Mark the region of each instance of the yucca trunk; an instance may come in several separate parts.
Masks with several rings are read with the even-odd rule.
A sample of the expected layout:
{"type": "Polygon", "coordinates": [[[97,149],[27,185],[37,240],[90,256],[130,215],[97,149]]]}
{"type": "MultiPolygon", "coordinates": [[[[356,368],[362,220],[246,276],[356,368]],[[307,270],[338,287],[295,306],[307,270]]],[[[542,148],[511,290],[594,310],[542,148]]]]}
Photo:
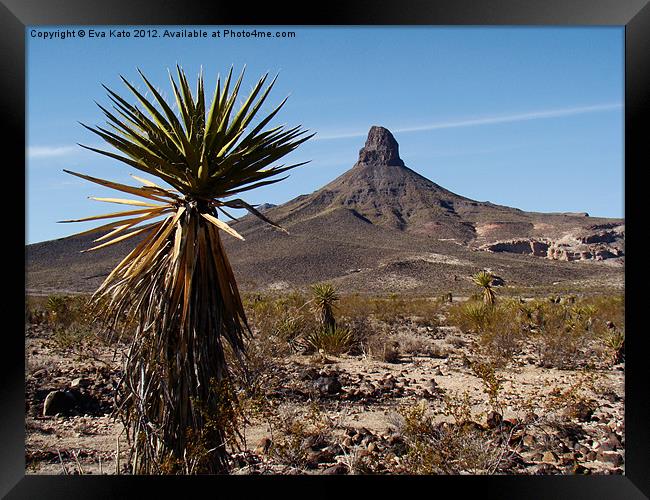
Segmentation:
{"type": "Polygon", "coordinates": [[[336,329],[336,323],[332,308],[329,304],[325,304],[321,307],[320,316],[320,320],[325,330],[330,330],[332,331],[336,329]]]}
{"type": "Polygon", "coordinates": [[[219,473],[227,472],[227,430],[236,428],[237,413],[231,385],[231,378],[225,356],[227,350],[241,360],[244,352],[243,338],[247,330],[246,320],[234,277],[217,229],[202,216],[195,203],[189,203],[155,233],[143,240],[143,255],[156,255],[148,264],[149,280],[142,280],[140,276],[128,274],[128,268],[122,268],[123,280],[119,272],[112,276],[112,285],[107,286],[116,300],[123,296],[128,302],[119,302],[123,309],[136,308],[138,316],[137,327],[125,366],[125,377],[119,389],[118,403],[132,446],[132,465],[134,473],[189,472],[219,473]]]}

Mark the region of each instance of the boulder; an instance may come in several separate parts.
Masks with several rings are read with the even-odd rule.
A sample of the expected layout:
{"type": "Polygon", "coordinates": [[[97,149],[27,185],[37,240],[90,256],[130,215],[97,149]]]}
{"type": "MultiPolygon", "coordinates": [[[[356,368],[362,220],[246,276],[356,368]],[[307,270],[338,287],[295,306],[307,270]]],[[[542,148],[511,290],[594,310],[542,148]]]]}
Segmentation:
{"type": "Polygon", "coordinates": [[[43,406],[43,416],[53,416],[60,413],[63,414],[67,414],[75,407],[77,400],[73,392],[66,390],[51,391],[46,397],[43,406]]]}
{"type": "Polygon", "coordinates": [[[342,386],[340,382],[336,376],[326,377],[320,376],[314,383],[314,387],[322,394],[334,395],[340,392],[342,388],[342,386]]]}
{"type": "Polygon", "coordinates": [[[342,475],[347,474],[349,470],[348,468],[345,464],[341,463],[337,463],[337,464],[330,466],[323,470],[322,474],[325,475],[342,475]]]}

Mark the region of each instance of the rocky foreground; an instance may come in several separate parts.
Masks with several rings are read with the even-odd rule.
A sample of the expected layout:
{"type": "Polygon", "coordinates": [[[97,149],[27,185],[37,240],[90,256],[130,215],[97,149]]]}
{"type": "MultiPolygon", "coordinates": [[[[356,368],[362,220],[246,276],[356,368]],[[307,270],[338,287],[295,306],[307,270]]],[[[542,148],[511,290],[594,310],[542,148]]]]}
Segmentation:
{"type": "MultiPolygon", "coordinates": [[[[538,346],[529,341],[505,367],[486,372],[475,355],[476,336],[449,325],[428,323],[405,317],[391,326],[390,342],[384,345],[381,355],[369,348],[341,356],[296,353],[273,357],[253,356],[254,391],[241,397],[248,421],[242,425],[243,441],[231,451],[234,474],[623,474],[625,461],[624,394],[624,362],[612,365],[594,349],[580,351],[584,359],[568,370],[546,365],[538,346]]],[[[120,423],[110,418],[114,391],[120,379],[121,348],[113,349],[86,338],[63,337],[42,325],[28,325],[26,332],[26,454],[27,474],[113,474],[126,472],[127,446],[120,423]]]]}

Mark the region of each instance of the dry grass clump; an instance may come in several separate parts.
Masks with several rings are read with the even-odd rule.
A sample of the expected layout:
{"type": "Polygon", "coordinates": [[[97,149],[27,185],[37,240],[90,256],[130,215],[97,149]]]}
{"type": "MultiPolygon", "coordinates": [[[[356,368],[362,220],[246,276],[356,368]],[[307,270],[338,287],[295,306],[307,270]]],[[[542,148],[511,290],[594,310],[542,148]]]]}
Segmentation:
{"type": "Polygon", "coordinates": [[[358,354],[363,353],[368,339],[376,333],[369,318],[370,300],[351,295],[349,304],[348,297],[341,299],[335,289],[326,283],[312,288],[312,299],[296,291],[283,296],[255,294],[247,297],[243,300],[256,338],[256,350],[265,352],[269,355],[279,357],[298,352],[308,354],[322,350],[328,354],[336,355],[345,353],[358,354]],[[335,309],[340,314],[337,320],[334,316],[335,309]]]}
{"type": "Polygon", "coordinates": [[[364,297],[357,294],[341,298],[339,305],[339,311],[342,317],[355,318],[362,316],[367,317],[371,316],[375,319],[389,325],[402,324],[409,321],[419,326],[425,326],[434,328],[439,325],[439,316],[441,309],[441,301],[428,298],[417,298],[401,297],[394,294],[387,297],[364,297]]]}
{"type": "Polygon", "coordinates": [[[76,324],[89,324],[89,318],[87,312],[87,298],[78,296],[52,295],[47,298],[44,306],[48,325],[54,328],[66,328],[76,324]]]}
{"type": "Polygon", "coordinates": [[[363,351],[365,355],[377,360],[390,363],[398,363],[406,357],[419,356],[424,356],[436,358],[446,358],[450,353],[446,347],[439,345],[426,336],[413,332],[407,331],[395,333],[389,333],[385,331],[378,331],[363,342],[363,351]]]}
{"type": "Polygon", "coordinates": [[[92,340],[97,330],[93,324],[93,317],[89,314],[87,304],[88,300],[85,296],[53,295],[44,298],[29,298],[26,302],[26,325],[39,325],[46,328],[52,332],[52,339],[56,348],[65,350],[70,349],[81,351],[84,345],[92,340]]]}
{"type": "Polygon", "coordinates": [[[625,333],[614,329],[613,331],[609,332],[603,336],[603,343],[608,350],[609,358],[609,362],[612,364],[617,364],[623,362],[625,355],[625,333]]]}
{"type": "Polygon", "coordinates": [[[400,343],[394,340],[384,340],[379,342],[373,346],[372,344],[369,352],[372,357],[388,363],[399,363],[401,356],[400,343]]]}
{"type": "Polygon", "coordinates": [[[430,411],[424,403],[405,408],[400,411],[402,421],[397,430],[405,441],[407,451],[401,460],[406,474],[494,474],[506,460],[508,455],[508,434],[501,436],[488,436],[485,430],[473,420],[469,396],[466,392],[464,395],[448,395],[445,400],[445,409],[443,413],[453,418],[453,422],[437,421],[435,414],[430,411]]]}
{"type": "MultiPolygon", "coordinates": [[[[98,342],[105,344],[113,340],[112,331],[99,328],[95,317],[92,313],[89,306],[89,297],[84,295],[57,295],[42,297],[27,297],[25,303],[26,325],[30,325],[44,327],[53,333],[52,338],[57,348],[66,350],[71,349],[81,354],[91,344],[98,342]]],[[[124,336],[119,340],[124,341],[129,339],[133,322],[133,318],[123,313],[116,322],[117,327],[124,331],[124,336]]]]}
{"type": "Polygon", "coordinates": [[[280,463],[303,469],[312,468],[318,460],[316,457],[317,451],[327,447],[333,440],[333,431],[336,426],[333,420],[323,413],[315,402],[305,411],[287,406],[281,406],[270,417],[268,422],[271,430],[271,442],[267,452],[280,463]]]}
{"type": "Polygon", "coordinates": [[[448,311],[448,323],[458,327],[463,331],[477,333],[483,331],[489,326],[491,319],[492,307],[480,301],[474,300],[469,300],[461,304],[457,304],[450,307],[448,311]]]}
{"type": "Polygon", "coordinates": [[[363,297],[359,295],[346,296],[340,300],[339,308],[343,322],[352,330],[354,339],[351,353],[356,353],[359,347],[360,353],[381,361],[392,363],[399,362],[403,355],[428,355],[438,357],[446,357],[444,349],[434,344],[428,336],[413,330],[424,327],[430,332],[440,325],[440,315],[443,306],[441,301],[436,299],[400,297],[394,294],[388,297],[363,297]]]}
{"type": "Polygon", "coordinates": [[[358,294],[342,295],[331,285],[324,283],[311,287],[311,297],[295,292],[281,296],[254,294],[245,297],[244,302],[249,319],[258,343],[271,355],[281,356],[297,352],[305,354],[320,350],[333,355],[348,353],[355,355],[364,354],[389,362],[397,362],[400,354],[445,356],[444,349],[432,344],[429,338],[409,331],[415,328],[424,327],[430,330],[438,326],[442,305],[440,301],[427,298],[402,298],[395,295],[387,297],[365,297],[358,294]]]}

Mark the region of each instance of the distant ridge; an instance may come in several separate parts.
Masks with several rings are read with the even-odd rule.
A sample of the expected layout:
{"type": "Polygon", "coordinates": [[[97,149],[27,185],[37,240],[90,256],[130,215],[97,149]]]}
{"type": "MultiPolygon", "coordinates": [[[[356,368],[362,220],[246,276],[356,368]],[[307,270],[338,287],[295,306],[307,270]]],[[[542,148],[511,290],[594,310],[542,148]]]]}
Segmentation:
{"type": "MultiPolygon", "coordinates": [[[[383,127],[373,125],[353,167],[312,194],[299,196],[280,206],[265,204],[259,207],[270,218],[289,230],[289,235],[273,229],[253,216],[247,216],[232,224],[247,240],[242,242],[224,235],[224,242],[243,290],[283,290],[325,280],[334,281],[349,290],[367,293],[405,293],[428,294],[443,290],[469,290],[473,285],[467,277],[479,268],[494,267],[507,283],[522,285],[574,282],[595,283],[604,280],[613,286],[622,286],[624,254],[624,220],[590,217],[585,213],[536,213],[474,200],[455,194],[407,167],[399,156],[399,145],[390,131],[383,127]]],[[[71,237],[27,246],[27,283],[30,290],[68,290],[91,291],[135,242],[110,247],[104,252],[78,253],[94,239],[90,236],[71,237]]]]}

